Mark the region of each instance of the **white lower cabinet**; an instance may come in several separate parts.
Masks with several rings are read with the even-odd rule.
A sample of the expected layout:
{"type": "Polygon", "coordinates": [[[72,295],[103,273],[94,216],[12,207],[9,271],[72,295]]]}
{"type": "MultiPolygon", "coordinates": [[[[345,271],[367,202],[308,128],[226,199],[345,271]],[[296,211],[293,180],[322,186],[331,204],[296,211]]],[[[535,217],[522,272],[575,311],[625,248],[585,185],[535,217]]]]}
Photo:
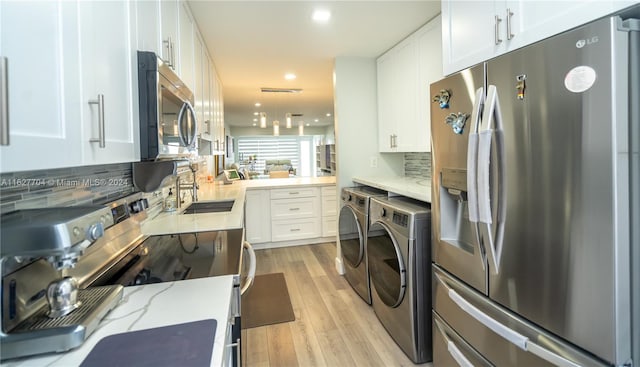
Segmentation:
{"type": "Polygon", "coordinates": [[[321,188],[322,204],[322,236],[327,237],[336,236],[337,232],[336,230],[337,206],[337,192],[335,186],[326,186],[321,188]]]}
{"type": "Polygon", "coordinates": [[[263,243],[271,241],[271,226],[270,203],[270,190],[247,190],[245,197],[245,232],[246,240],[253,244],[263,243]]]}
{"type": "Polygon", "coordinates": [[[247,190],[245,197],[245,228],[247,240],[253,244],[269,243],[278,246],[318,243],[336,235],[336,194],[335,184],[326,186],[299,186],[301,187],[247,190]]]}

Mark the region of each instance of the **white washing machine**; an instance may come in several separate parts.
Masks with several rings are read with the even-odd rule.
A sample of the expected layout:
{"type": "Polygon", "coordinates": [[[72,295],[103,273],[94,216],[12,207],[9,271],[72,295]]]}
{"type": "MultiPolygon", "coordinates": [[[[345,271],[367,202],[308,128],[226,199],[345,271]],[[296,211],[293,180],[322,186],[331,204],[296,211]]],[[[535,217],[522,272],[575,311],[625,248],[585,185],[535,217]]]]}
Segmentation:
{"type": "Polygon", "coordinates": [[[369,219],[370,223],[367,242],[368,260],[371,282],[372,306],[378,318],[390,335],[410,359],[416,363],[432,361],[431,274],[430,270],[431,256],[431,213],[429,204],[406,198],[395,197],[393,198],[372,198],[370,204],[369,219]]]}
{"type": "Polygon", "coordinates": [[[366,243],[369,219],[368,220],[370,198],[375,197],[386,197],[388,192],[365,186],[353,187],[343,188],[341,194],[341,207],[339,215],[339,221],[338,230],[343,262],[345,271],[345,278],[357,293],[367,304],[371,304],[371,294],[366,252],[366,243]]]}

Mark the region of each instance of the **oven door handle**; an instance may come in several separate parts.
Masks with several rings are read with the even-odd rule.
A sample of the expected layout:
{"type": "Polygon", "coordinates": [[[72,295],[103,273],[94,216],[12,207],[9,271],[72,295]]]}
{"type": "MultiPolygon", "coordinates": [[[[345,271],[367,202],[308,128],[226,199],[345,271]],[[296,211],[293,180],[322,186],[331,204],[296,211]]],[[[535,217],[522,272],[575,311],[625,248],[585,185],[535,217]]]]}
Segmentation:
{"type": "Polygon", "coordinates": [[[253,248],[249,242],[245,241],[243,243],[243,250],[246,249],[249,256],[249,272],[247,278],[245,282],[241,288],[241,295],[245,293],[252,285],[255,277],[256,267],[256,257],[255,252],[253,248]]]}

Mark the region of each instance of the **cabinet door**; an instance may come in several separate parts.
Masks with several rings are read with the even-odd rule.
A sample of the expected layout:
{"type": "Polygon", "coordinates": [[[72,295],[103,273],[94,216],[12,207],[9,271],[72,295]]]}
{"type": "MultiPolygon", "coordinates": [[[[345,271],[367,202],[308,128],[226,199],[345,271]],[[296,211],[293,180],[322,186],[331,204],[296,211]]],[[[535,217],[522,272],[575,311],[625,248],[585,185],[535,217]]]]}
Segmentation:
{"type": "Polygon", "coordinates": [[[412,135],[417,139],[414,143],[416,148],[415,152],[431,152],[431,131],[430,108],[436,106],[431,102],[430,95],[430,84],[443,78],[442,63],[442,56],[441,19],[439,15],[438,17],[430,22],[417,33],[416,41],[418,45],[418,97],[417,101],[418,111],[418,123],[412,135]]]}
{"type": "Polygon", "coordinates": [[[199,36],[194,36],[194,73],[195,81],[193,89],[194,97],[194,107],[196,114],[197,122],[197,126],[199,137],[205,131],[204,126],[204,86],[203,79],[204,75],[203,50],[203,43],[199,36]]]}
{"type": "MultiPolygon", "coordinates": [[[[390,152],[394,151],[392,147],[392,140],[395,133],[394,111],[393,104],[394,99],[393,88],[394,73],[392,55],[388,53],[377,59],[377,90],[378,112],[378,150],[381,152],[390,152]]],[[[324,154],[321,154],[322,168],[325,168],[324,159],[324,154]]]]}
{"type": "Polygon", "coordinates": [[[137,101],[137,91],[133,92],[132,69],[137,65],[136,56],[133,52],[130,24],[130,8],[127,2],[113,1],[80,1],[80,20],[82,98],[78,102],[82,111],[83,139],[83,164],[130,162],[139,159],[138,138],[139,133],[138,116],[134,116],[133,109],[134,95],[137,101]],[[102,129],[104,133],[104,148],[99,142],[102,129]],[[104,97],[102,106],[96,103],[100,96],[104,97]]]}
{"type": "Polygon", "coordinates": [[[0,147],[0,172],[6,172],[63,167],[80,165],[82,154],[79,99],[80,87],[78,53],[77,4],[73,2],[29,1],[0,1],[0,55],[7,58],[10,137],[10,145],[0,147]]]}
{"type": "Polygon", "coordinates": [[[245,232],[246,240],[253,244],[262,243],[271,241],[271,226],[270,203],[270,194],[269,190],[247,190],[245,196],[245,232]]]}
{"type": "Polygon", "coordinates": [[[470,1],[442,0],[442,35],[444,74],[448,75],[486,60],[495,55],[502,46],[500,44],[496,45],[494,30],[496,11],[494,1],[470,1]]]}
{"type": "Polygon", "coordinates": [[[179,49],[179,59],[180,59],[178,67],[180,79],[186,84],[191,91],[193,91],[195,82],[194,69],[194,23],[186,2],[180,2],[179,11],[179,34],[180,38],[179,49]]]}
{"type": "Polygon", "coordinates": [[[179,41],[178,32],[178,0],[160,0],[161,8],[161,38],[162,46],[160,54],[165,63],[170,66],[173,70],[177,70],[178,56],[178,45],[179,41]]]}
{"type": "Polygon", "coordinates": [[[395,147],[395,151],[402,152],[408,152],[415,151],[424,135],[415,131],[415,127],[417,126],[418,112],[417,102],[418,98],[417,87],[418,65],[417,44],[413,36],[411,39],[398,47],[394,56],[394,71],[395,81],[393,91],[394,117],[396,128],[396,136],[394,140],[395,147]]]}
{"type": "Polygon", "coordinates": [[[512,0],[507,3],[512,8],[518,9],[519,13],[515,13],[512,18],[514,23],[513,28],[518,31],[512,42],[511,49],[518,48],[566,31],[638,3],[638,1],[618,0],[554,1],[521,1],[512,0]]]}
{"type": "Polygon", "coordinates": [[[131,3],[134,8],[136,21],[135,26],[137,37],[136,36],[137,43],[135,49],[141,51],[150,51],[160,55],[162,51],[161,22],[161,2],[157,0],[152,1],[135,1],[131,3]]]}

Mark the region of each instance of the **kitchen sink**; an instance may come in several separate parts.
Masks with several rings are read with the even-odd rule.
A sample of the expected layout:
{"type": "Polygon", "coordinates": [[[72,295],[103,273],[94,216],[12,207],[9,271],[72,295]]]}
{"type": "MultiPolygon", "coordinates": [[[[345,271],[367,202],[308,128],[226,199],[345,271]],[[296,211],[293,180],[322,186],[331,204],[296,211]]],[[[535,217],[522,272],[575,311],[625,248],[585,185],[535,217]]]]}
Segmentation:
{"type": "Polygon", "coordinates": [[[235,200],[225,200],[223,201],[195,202],[188,206],[186,210],[182,213],[185,214],[213,213],[218,212],[230,212],[234,204],[235,200]]]}

